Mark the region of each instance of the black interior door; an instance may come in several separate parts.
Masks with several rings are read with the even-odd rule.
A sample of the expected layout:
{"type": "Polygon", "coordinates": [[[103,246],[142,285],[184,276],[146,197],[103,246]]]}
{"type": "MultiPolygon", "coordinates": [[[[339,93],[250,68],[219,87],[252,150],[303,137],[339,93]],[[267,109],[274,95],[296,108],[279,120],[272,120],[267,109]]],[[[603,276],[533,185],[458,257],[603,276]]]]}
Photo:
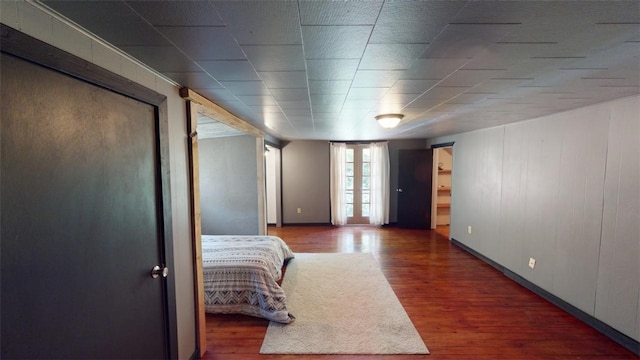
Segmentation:
{"type": "Polygon", "coordinates": [[[398,195],[397,210],[397,225],[400,227],[411,228],[430,228],[431,218],[431,209],[433,154],[433,150],[429,149],[412,149],[410,150],[399,150],[399,173],[397,195],[398,195]]]}
{"type": "Polygon", "coordinates": [[[163,263],[162,201],[160,197],[157,146],[157,117],[156,108],[40,66],[3,54],[1,60],[1,208],[1,282],[2,293],[1,358],[56,359],[82,358],[159,359],[168,357],[166,290],[166,279],[150,277],[151,267],[163,263]]]}

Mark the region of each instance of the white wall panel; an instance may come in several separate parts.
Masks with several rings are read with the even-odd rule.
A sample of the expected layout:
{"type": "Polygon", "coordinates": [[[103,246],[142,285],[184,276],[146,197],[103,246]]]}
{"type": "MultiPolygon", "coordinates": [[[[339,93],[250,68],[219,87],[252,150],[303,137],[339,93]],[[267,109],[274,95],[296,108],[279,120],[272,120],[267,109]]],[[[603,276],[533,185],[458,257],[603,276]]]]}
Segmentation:
{"type": "Polygon", "coordinates": [[[640,96],[616,102],[612,104],[604,195],[604,206],[602,220],[602,237],[597,288],[596,317],[637,340],[640,340],[639,320],[640,272],[640,96]]]}
{"type": "Polygon", "coordinates": [[[0,1],[0,20],[2,23],[19,30],[20,24],[18,13],[18,1],[10,0],[6,0],[4,1],[0,1]]]}
{"type": "Polygon", "coordinates": [[[555,234],[558,218],[557,210],[558,175],[560,166],[559,153],[561,143],[560,124],[547,119],[538,121],[524,123],[527,134],[524,143],[528,150],[523,159],[527,164],[525,191],[525,216],[523,233],[524,237],[523,251],[522,256],[515,271],[532,282],[544,288],[550,288],[553,280],[553,265],[555,261],[555,254],[552,250],[555,246],[555,234]],[[536,266],[534,271],[529,271],[528,263],[530,256],[536,260],[536,266]]]}
{"type": "Polygon", "coordinates": [[[511,126],[505,128],[503,179],[500,226],[500,233],[499,238],[503,245],[503,251],[497,260],[511,270],[522,269],[525,258],[523,247],[525,243],[525,220],[527,215],[525,211],[527,182],[527,162],[521,160],[528,154],[528,148],[524,145],[528,130],[526,126],[511,126]]]}
{"type": "Polygon", "coordinates": [[[88,61],[92,61],[93,57],[92,52],[92,40],[76,30],[70,27],[65,23],[57,19],[52,19],[53,45],[59,48],[63,48],[72,54],[88,61]]]}
{"type": "Polygon", "coordinates": [[[52,44],[53,38],[52,23],[53,17],[42,11],[40,9],[25,1],[21,1],[17,3],[17,11],[19,30],[22,32],[47,43],[52,44]]]}
{"type": "Polygon", "coordinates": [[[501,191],[501,181],[503,146],[503,128],[493,128],[470,133],[462,134],[456,140],[453,151],[454,161],[452,177],[451,237],[462,242],[497,262],[503,244],[496,241],[499,233],[499,222],[501,191]],[[470,225],[472,229],[471,235],[467,232],[470,225]]]}
{"type": "Polygon", "coordinates": [[[586,107],[541,118],[490,129],[460,134],[444,139],[431,139],[429,143],[455,141],[454,151],[451,237],[544,289],[552,294],[638,341],[640,324],[640,96],[586,107]],[[528,265],[530,256],[537,260],[533,270],[528,265]],[[472,226],[472,234],[467,233],[468,226],[472,226]]]}
{"type": "Polygon", "coordinates": [[[560,168],[556,177],[558,185],[557,203],[552,212],[557,217],[554,253],[552,292],[567,302],[592,315],[595,301],[597,266],[600,244],[602,201],[602,193],[606,155],[607,138],[601,135],[607,133],[609,110],[608,106],[584,108],[570,113],[564,113],[551,119],[562,123],[562,144],[558,155],[560,168]]]}

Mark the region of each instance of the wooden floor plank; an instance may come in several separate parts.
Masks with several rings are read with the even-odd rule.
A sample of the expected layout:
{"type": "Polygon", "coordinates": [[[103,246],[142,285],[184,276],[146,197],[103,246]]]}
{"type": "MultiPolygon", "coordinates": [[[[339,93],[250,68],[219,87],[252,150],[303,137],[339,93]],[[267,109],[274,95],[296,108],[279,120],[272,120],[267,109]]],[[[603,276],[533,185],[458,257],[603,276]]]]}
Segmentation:
{"type": "Polygon", "coordinates": [[[239,315],[207,315],[207,351],[203,359],[210,360],[290,359],[385,360],[426,359],[430,360],[491,359],[527,360],[532,359],[569,359],[610,360],[639,359],[639,357],[562,310],[509,279],[494,268],[454,245],[448,239],[448,229],[444,227],[434,230],[417,230],[388,227],[348,226],[343,227],[321,226],[286,226],[281,228],[269,227],[269,234],[282,237],[294,252],[371,252],[380,264],[382,270],[430,351],[430,355],[359,356],[353,355],[329,356],[307,355],[260,355],[259,351],[268,325],[266,320],[239,315]]]}

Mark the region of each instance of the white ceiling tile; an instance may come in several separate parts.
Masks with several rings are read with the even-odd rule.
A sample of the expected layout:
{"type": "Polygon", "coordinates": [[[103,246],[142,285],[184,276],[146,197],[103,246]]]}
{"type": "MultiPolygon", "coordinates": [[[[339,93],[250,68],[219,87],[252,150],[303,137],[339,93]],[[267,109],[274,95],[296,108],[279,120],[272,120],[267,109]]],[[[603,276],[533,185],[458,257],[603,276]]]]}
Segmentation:
{"type": "Polygon", "coordinates": [[[373,27],[371,26],[303,26],[302,31],[306,59],[359,59],[362,55],[365,49],[373,27]]]}
{"type": "Polygon", "coordinates": [[[481,55],[495,42],[499,41],[507,34],[513,31],[517,31],[519,25],[469,24],[464,23],[462,24],[451,24],[445,28],[439,36],[434,40],[421,57],[472,58],[481,55]]]}
{"type": "Polygon", "coordinates": [[[388,88],[394,85],[395,83],[404,73],[402,70],[358,70],[353,80],[352,86],[353,88],[374,87],[383,87],[388,88]]]}
{"type": "Polygon", "coordinates": [[[273,88],[269,90],[274,98],[279,101],[282,100],[303,100],[308,98],[309,96],[307,92],[296,88],[273,88]]]}
{"type": "Polygon", "coordinates": [[[70,0],[72,1],[45,1],[46,5],[70,18],[75,22],[92,32],[98,35],[103,39],[117,46],[124,45],[138,46],[169,45],[171,44],[162,36],[147,22],[122,1],[106,1],[86,2],[70,0]]]}
{"type": "Polygon", "coordinates": [[[247,107],[251,109],[254,112],[258,114],[269,113],[281,113],[282,111],[280,107],[276,105],[248,105],[247,107]]]}
{"type": "Polygon", "coordinates": [[[264,84],[260,81],[222,81],[221,84],[235,95],[237,96],[244,95],[251,95],[258,96],[267,95],[271,95],[269,91],[264,84]]]}
{"type": "Polygon", "coordinates": [[[393,93],[387,92],[380,103],[387,104],[393,104],[395,105],[400,104],[405,106],[420,96],[420,94],[398,93],[393,93]]]}
{"type": "Polygon", "coordinates": [[[195,60],[231,60],[246,59],[242,51],[228,31],[226,27],[201,26],[177,27],[174,26],[170,27],[156,27],[162,33],[173,43],[190,57],[195,60]]]}
{"type": "Polygon", "coordinates": [[[443,79],[456,70],[471,62],[472,59],[462,58],[421,58],[416,60],[412,66],[403,74],[402,79],[414,80],[425,79],[431,80],[436,79],[443,79]]]}
{"type": "Polygon", "coordinates": [[[409,68],[426,48],[426,44],[368,44],[359,66],[359,70],[403,70],[409,68]]]}
{"type": "Polygon", "coordinates": [[[389,94],[420,94],[426,91],[434,86],[442,80],[407,80],[401,79],[396,82],[389,90],[389,94]]]}
{"type": "Polygon", "coordinates": [[[411,112],[412,114],[421,113],[438,105],[449,99],[447,98],[432,98],[418,97],[406,105],[403,109],[403,113],[411,112]]]}
{"type": "Polygon", "coordinates": [[[425,93],[420,97],[426,99],[448,99],[452,97],[462,93],[469,89],[469,87],[459,86],[461,87],[453,86],[448,87],[440,86],[436,86],[425,93]]]}
{"type": "Polygon", "coordinates": [[[318,111],[314,111],[314,121],[319,122],[332,122],[339,117],[339,111],[337,112],[323,112],[324,109],[318,109],[318,111]]]}
{"type": "Polygon", "coordinates": [[[259,72],[260,77],[268,88],[290,88],[307,89],[307,77],[305,71],[269,71],[267,72],[259,72]]]}
{"type": "Polygon", "coordinates": [[[278,105],[284,110],[286,111],[293,110],[310,110],[311,106],[309,100],[307,99],[305,100],[294,100],[278,101],[278,105]]]}
{"type": "Polygon", "coordinates": [[[341,96],[344,98],[339,101],[324,102],[317,103],[319,100],[312,98],[312,103],[314,115],[314,119],[317,116],[319,112],[333,114],[339,113],[342,108],[344,104],[344,100],[345,96],[341,96]]]}
{"type": "Polygon", "coordinates": [[[388,102],[384,100],[373,105],[371,109],[373,109],[377,114],[396,113],[404,113],[403,110],[407,103],[388,102]]]}
{"type": "Polygon", "coordinates": [[[385,95],[389,88],[356,88],[352,87],[349,91],[347,96],[347,100],[365,100],[376,99],[374,100],[381,99],[385,95]]]}
{"type": "Polygon", "coordinates": [[[121,46],[120,48],[137,59],[160,72],[196,72],[201,70],[194,62],[173,46],[121,46]]]}
{"type": "Polygon", "coordinates": [[[302,44],[299,28],[299,17],[296,3],[288,1],[217,1],[213,3],[218,12],[240,45],[266,45],[289,44],[302,44]]]}
{"type": "Polygon", "coordinates": [[[512,122],[636,94],[640,92],[640,4],[636,1],[277,1],[91,1],[42,1],[105,41],[112,43],[179,84],[193,89],[241,118],[274,136],[354,140],[401,136],[420,137],[435,136],[512,122]],[[398,131],[382,131],[372,118],[377,112],[401,112],[407,116],[398,131]]]}
{"type": "Polygon", "coordinates": [[[198,1],[126,1],[127,4],[154,26],[222,26],[224,24],[210,2],[198,1]]]}
{"type": "Polygon", "coordinates": [[[309,59],[311,60],[306,60],[308,76],[309,80],[351,80],[354,78],[360,59],[309,59]]]}
{"type": "Polygon", "coordinates": [[[493,94],[485,94],[463,93],[459,94],[447,101],[448,103],[459,104],[476,104],[485,100],[493,94]]]}
{"type": "Polygon", "coordinates": [[[348,1],[342,2],[327,2],[311,0],[299,0],[300,8],[301,25],[374,25],[384,1],[378,0],[372,0],[364,2],[352,2],[348,1]]]}
{"type": "Polygon", "coordinates": [[[303,118],[307,120],[311,120],[311,113],[310,109],[283,109],[284,113],[286,114],[289,119],[293,119],[294,117],[298,117],[303,118]]]}
{"type": "Polygon", "coordinates": [[[261,96],[237,96],[237,99],[244,103],[245,105],[250,106],[273,105],[277,105],[277,103],[273,97],[269,95],[263,95],[261,96]]]}
{"type": "Polygon", "coordinates": [[[452,22],[457,23],[488,24],[525,23],[530,20],[533,15],[540,9],[551,6],[549,2],[539,1],[511,2],[474,1],[466,3],[466,5],[455,18],[452,22]]]}
{"type": "Polygon", "coordinates": [[[343,105],[342,112],[355,110],[356,109],[363,110],[367,111],[376,105],[377,101],[374,99],[351,99],[350,100],[348,96],[347,99],[343,105]]]}
{"type": "Polygon", "coordinates": [[[466,5],[467,1],[386,1],[383,6],[370,39],[369,43],[406,44],[428,43],[432,41],[463,7],[466,5]]]}
{"type": "Polygon", "coordinates": [[[309,86],[310,94],[328,95],[339,94],[348,94],[351,83],[351,80],[309,80],[309,86]]]}
{"type": "Polygon", "coordinates": [[[235,95],[225,88],[194,88],[193,90],[210,100],[217,103],[225,103],[225,104],[229,101],[238,101],[235,95]]]}
{"type": "Polygon", "coordinates": [[[242,46],[242,49],[257,71],[286,71],[305,70],[305,65],[303,53],[303,49],[301,45],[267,45],[263,46],[242,46]]]}
{"type": "Polygon", "coordinates": [[[197,62],[199,65],[218,81],[246,81],[259,80],[260,78],[249,61],[245,60],[205,60],[197,62]]]}
{"type": "Polygon", "coordinates": [[[177,83],[183,86],[188,87],[192,89],[199,88],[224,88],[221,84],[204,72],[163,72],[163,74],[177,83]]]}
{"type": "Polygon", "coordinates": [[[438,86],[466,86],[470,87],[492,78],[500,76],[507,71],[506,69],[472,68],[464,68],[456,71],[440,82],[438,86]]]}
{"type": "Polygon", "coordinates": [[[313,124],[315,122],[313,122],[309,113],[305,113],[307,114],[296,115],[292,114],[291,115],[287,114],[287,117],[289,121],[295,125],[303,124],[305,125],[309,124],[313,124]]]}

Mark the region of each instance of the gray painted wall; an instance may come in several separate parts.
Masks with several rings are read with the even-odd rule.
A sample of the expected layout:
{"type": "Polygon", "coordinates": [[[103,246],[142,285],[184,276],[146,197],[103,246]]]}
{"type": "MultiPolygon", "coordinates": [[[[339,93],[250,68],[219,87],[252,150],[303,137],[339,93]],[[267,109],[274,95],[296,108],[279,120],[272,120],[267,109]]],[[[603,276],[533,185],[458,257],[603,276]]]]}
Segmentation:
{"type": "Polygon", "coordinates": [[[328,141],[292,141],[284,146],[281,150],[282,160],[282,220],[283,224],[309,223],[330,224],[329,145],[328,141]],[[299,207],[301,212],[297,213],[299,207]]]}
{"type": "Polygon", "coordinates": [[[505,126],[457,135],[443,139],[432,139],[432,143],[455,140],[454,152],[451,237],[461,242],[553,294],[636,340],[640,340],[640,187],[640,97],[632,97],[505,126]],[[537,260],[534,270],[528,266],[530,256],[537,260]]]}
{"type": "Polygon", "coordinates": [[[617,102],[611,105],[604,189],[604,203],[602,221],[602,240],[600,250],[595,315],[599,318],[628,334],[631,332],[636,340],[640,340],[640,181],[640,97],[636,97],[635,101],[631,99],[617,102]]]}
{"type": "MultiPolygon", "coordinates": [[[[330,144],[326,141],[291,141],[282,150],[283,224],[309,223],[330,224],[330,184],[329,180],[330,158],[330,144]],[[301,213],[297,214],[297,208],[301,208],[301,213]]],[[[398,180],[398,155],[400,149],[423,149],[426,145],[426,140],[394,140],[389,142],[390,170],[390,222],[395,222],[397,218],[397,195],[396,191],[398,180]]]]}
{"type": "Polygon", "coordinates": [[[199,150],[202,234],[210,235],[254,235],[260,232],[258,205],[256,143],[255,136],[241,136],[207,139],[199,140],[199,150]]]}
{"type": "Polygon", "coordinates": [[[100,40],[87,36],[86,32],[78,30],[57,16],[44,10],[36,4],[19,0],[17,1],[0,1],[0,22],[40,40],[61,49],[155,91],[167,96],[167,104],[169,135],[171,203],[173,238],[174,264],[167,264],[170,268],[170,276],[175,276],[177,324],[179,358],[184,359],[191,357],[196,348],[196,336],[193,267],[193,252],[191,244],[188,165],[186,126],[186,114],[184,100],[180,97],[178,88],[118,52],[100,40]]]}

